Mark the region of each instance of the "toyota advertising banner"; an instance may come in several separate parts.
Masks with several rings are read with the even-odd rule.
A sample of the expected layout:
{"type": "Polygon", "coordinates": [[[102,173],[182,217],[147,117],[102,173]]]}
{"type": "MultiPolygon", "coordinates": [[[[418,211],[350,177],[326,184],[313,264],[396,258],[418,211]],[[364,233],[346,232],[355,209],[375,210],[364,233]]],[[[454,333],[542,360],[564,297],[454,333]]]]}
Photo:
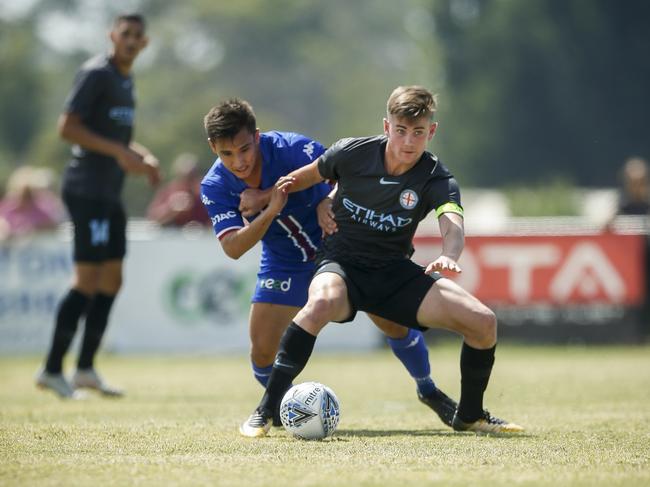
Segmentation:
{"type": "MultiPolygon", "coordinates": [[[[500,323],[500,335],[534,339],[545,341],[567,340],[584,341],[635,341],[647,325],[639,310],[645,303],[646,289],[645,236],[602,233],[585,235],[506,236],[471,236],[466,238],[465,248],[459,261],[463,271],[459,276],[450,276],[471,293],[496,310],[500,323]]],[[[419,237],[414,241],[415,249],[414,260],[424,266],[440,253],[441,239],[432,237],[419,237]]]]}

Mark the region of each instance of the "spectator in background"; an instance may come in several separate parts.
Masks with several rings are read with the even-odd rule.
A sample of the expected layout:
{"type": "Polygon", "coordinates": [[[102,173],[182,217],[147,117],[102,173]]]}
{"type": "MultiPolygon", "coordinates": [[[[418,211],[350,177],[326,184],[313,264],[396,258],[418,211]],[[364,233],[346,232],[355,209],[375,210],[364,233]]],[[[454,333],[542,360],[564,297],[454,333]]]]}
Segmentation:
{"type": "MultiPolygon", "coordinates": [[[[623,169],[623,178],[624,192],[619,202],[618,215],[623,215],[650,216],[650,175],[647,161],[639,157],[631,157],[625,163],[623,169]]],[[[641,325],[641,333],[647,337],[650,337],[650,222],[646,221],[645,227],[646,235],[645,269],[646,275],[646,290],[645,301],[639,311],[639,318],[641,325]]]]}
{"type": "MultiPolygon", "coordinates": [[[[650,216],[650,175],[648,164],[645,159],[638,157],[630,157],[625,162],[621,171],[621,181],[622,185],[616,206],[607,220],[604,227],[604,231],[609,232],[615,231],[615,224],[618,216],[650,216]]],[[[646,224],[643,228],[650,229],[650,225],[646,224]]]]}
{"type": "Polygon", "coordinates": [[[8,179],[5,197],[0,202],[0,240],[30,235],[36,232],[55,228],[64,218],[65,213],[61,202],[51,188],[54,179],[51,170],[44,168],[37,168],[30,166],[22,166],[15,170],[8,179]]]}
{"type": "Polygon", "coordinates": [[[194,154],[184,153],[177,157],[172,166],[173,180],[158,190],[155,195],[147,210],[147,217],[163,226],[176,227],[182,227],[189,224],[197,224],[201,226],[209,226],[211,222],[206,210],[201,200],[200,187],[201,176],[197,159],[194,154]]]}
{"type": "Polygon", "coordinates": [[[645,282],[646,290],[645,299],[638,310],[638,318],[640,334],[646,338],[650,338],[650,174],[647,161],[640,157],[630,157],[625,162],[622,169],[622,189],[615,214],[610,218],[605,227],[605,231],[614,231],[617,216],[625,216],[636,217],[645,222],[640,227],[635,230],[645,232],[645,282]],[[644,221],[643,216],[647,217],[644,221]]]}
{"type": "Polygon", "coordinates": [[[625,162],[622,173],[623,177],[623,193],[619,202],[617,214],[622,215],[650,215],[650,181],[648,165],[646,161],[639,157],[632,157],[625,162]]]}

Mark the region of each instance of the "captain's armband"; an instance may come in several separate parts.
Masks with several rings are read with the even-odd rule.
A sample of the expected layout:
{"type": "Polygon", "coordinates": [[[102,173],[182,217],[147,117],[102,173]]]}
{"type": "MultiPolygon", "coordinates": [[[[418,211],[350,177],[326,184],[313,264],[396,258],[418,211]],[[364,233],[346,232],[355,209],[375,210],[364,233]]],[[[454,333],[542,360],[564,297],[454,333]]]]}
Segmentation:
{"type": "Polygon", "coordinates": [[[455,213],[463,217],[464,213],[463,208],[459,205],[453,202],[448,202],[436,208],[435,213],[438,218],[444,213],[455,213]]]}

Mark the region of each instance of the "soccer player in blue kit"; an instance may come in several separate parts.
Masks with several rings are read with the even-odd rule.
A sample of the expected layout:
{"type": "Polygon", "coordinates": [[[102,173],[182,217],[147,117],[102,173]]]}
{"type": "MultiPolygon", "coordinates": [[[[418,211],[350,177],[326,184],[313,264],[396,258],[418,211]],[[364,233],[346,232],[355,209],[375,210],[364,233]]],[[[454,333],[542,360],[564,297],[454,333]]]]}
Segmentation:
{"type": "Polygon", "coordinates": [[[481,433],[517,433],[524,430],[521,426],[492,416],[483,407],[483,398],[493,366],[496,346],[496,317],[490,309],[451,280],[441,276],[438,271],[461,272],[457,262],[464,245],[463,212],[458,184],[446,167],[426,148],[438,125],[433,121],[436,98],[426,89],[417,85],[396,88],[388,99],[383,136],[341,139],[314,161],[296,170],[276,183],[276,190],[298,194],[327,180],[337,181],[337,193],[332,207],[338,231],[326,237],[322,245],[323,253],[309,288],[308,301],[288,326],[281,340],[264,396],[253,413],[240,427],[240,434],[249,437],[265,436],[270,428],[272,417],[285,392],[307,363],[319,332],[331,321],[344,322],[352,320],[358,310],[396,321],[414,329],[440,327],[461,334],[464,340],[460,356],[461,396],[451,424],[454,430],[481,433]],[[441,255],[424,268],[409,259],[409,247],[418,224],[432,210],[437,215],[443,241],[441,255]]]}
{"type": "MultiPolygon", "coordinates": [[[[247,101],[232,98],[212,108],[203,119],[209,145],[218,158],[201,183],[202,200],[212,220],[214,230],[226,255],[236,260],[261,240],[262,252],[256,287],[252,299],[249,327],[252,366],[255,378],[266,387],[282,334],[300,309],[307,301],[308,288],[315,269],[315,257],[320,248],[322,232],[318,220],[331,231],[334,227],[329,216],[331,201],[328,196],[332,188],[323,182],[291,195],[277,189],[275,185],[280,178],[316,160],[325,150],[321,143],[296,133],[270,131],[261,134],[257,127],[254,111],[247,101]]],[[[393,322],[370,315],[375,324],[384,332],[393,351],[416,381],[418,398],[437,413],[444,424],[451,425],[456,403],[436,387],[431,377],[427,349],[421,331],[402,327],[393,322]]]]}

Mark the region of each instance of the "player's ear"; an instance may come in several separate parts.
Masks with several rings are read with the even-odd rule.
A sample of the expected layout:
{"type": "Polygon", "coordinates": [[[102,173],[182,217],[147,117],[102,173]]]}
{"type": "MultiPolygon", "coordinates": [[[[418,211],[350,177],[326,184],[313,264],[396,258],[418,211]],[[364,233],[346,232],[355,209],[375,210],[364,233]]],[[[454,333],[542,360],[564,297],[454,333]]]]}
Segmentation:
{"type": "Polygon", "coordinates": [[[212,139],[208,138],[208,143],[213,153],[217,154],[217,150],[215,142],[212,139]]]}
{"type": "Polygon", "coordinates": [[[383,126],[384,134],[387,135],[389,134],[389,130],[390,124],[388,119],[387,118],[383,118],[383,126]]]}
{"type": "Polygon", "coordinates": [[[140,48],[141,50],[148,46],[149,41],[149,37],[147,36],[143,36],[140,42],[141,44],[140,48]]]}
{"type": "Polygon", "coordinates": [[[259,144],[260,136],[260,132],[259,128],[257,128],[254,135],[255,144],[259,144]]]}
{"type": "Polygon", "coordinates": [[[430,140],[433,136],[435,133],[438,126],[438,124],[437,122],[433,122],[430,126],[429,130],[428,139],[430,140]]]}

